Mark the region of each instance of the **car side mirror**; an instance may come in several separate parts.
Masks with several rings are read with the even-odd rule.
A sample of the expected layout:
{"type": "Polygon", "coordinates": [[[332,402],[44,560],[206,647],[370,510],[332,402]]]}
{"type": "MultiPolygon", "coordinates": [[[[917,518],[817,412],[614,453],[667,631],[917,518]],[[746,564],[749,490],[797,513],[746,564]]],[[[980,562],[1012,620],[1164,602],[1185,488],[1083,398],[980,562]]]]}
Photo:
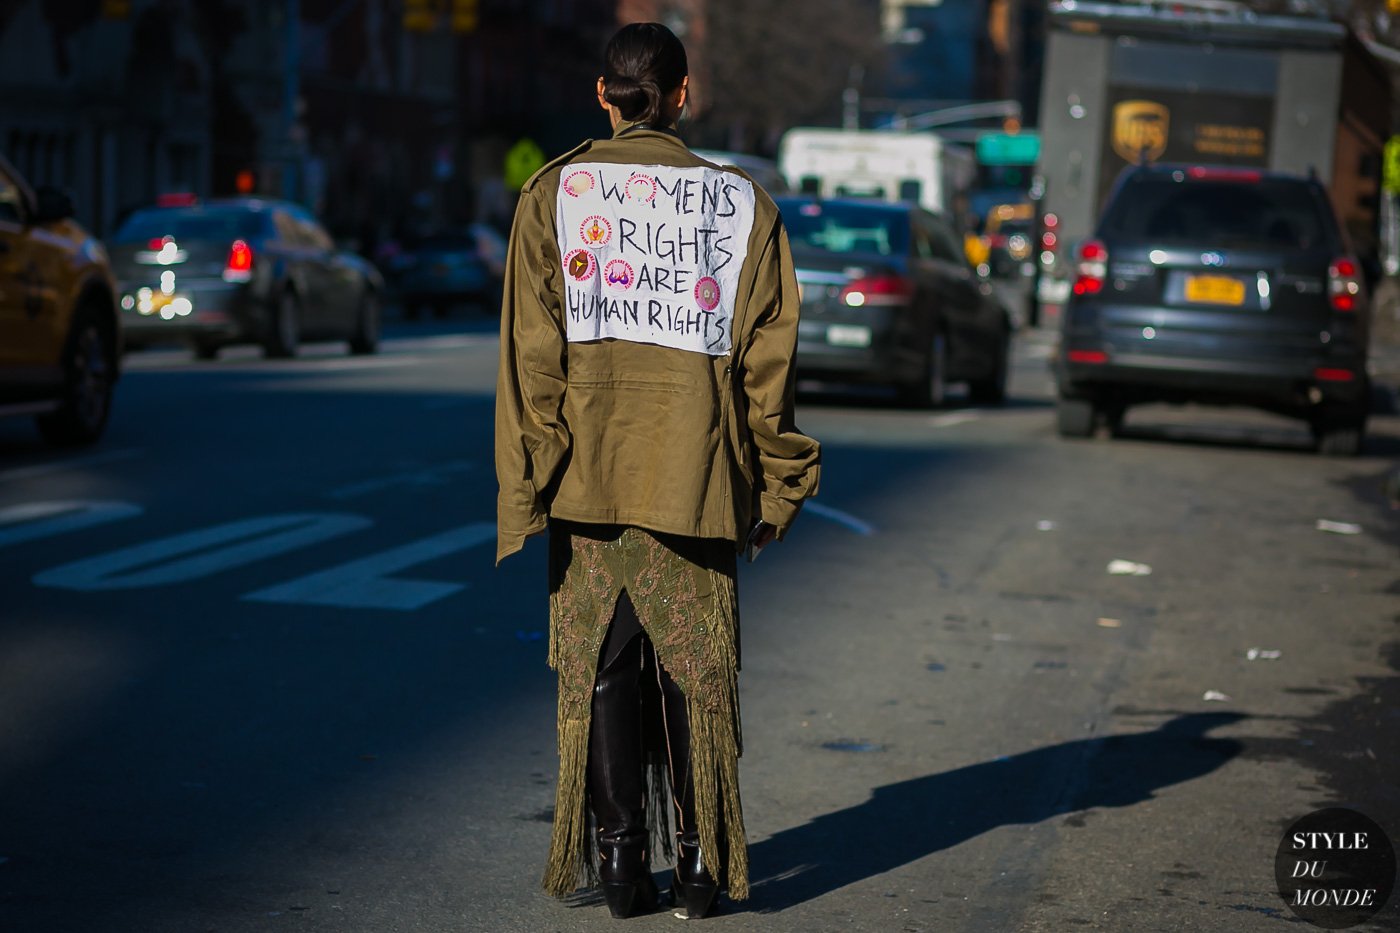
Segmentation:
{"type": "Polygon", "coordinates": [[[36,189],[36,211],[34,221],[35,225],[44,225],[59,222],[73,217],[76,212],[72,198],[67,192],[54,186],[44,185],[36,189]]]}

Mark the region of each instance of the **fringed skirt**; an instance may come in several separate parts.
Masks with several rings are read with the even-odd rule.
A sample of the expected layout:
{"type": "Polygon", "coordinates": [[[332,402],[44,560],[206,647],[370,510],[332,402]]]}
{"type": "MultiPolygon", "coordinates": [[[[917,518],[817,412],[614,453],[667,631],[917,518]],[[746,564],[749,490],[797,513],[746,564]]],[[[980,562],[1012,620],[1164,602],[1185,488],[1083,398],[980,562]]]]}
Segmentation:
{"type": "MultiPolygon", "coordinates": [[[[626,591],[663,667],[685,694],[691,734],[691,766],[701,851],[708,867],[735,901],[748,897],[747,849],[740,801],[737,763],[742,747],[737,688],[739,645],[734,546],[730,541],[667,535],[633,527],[554,521],[550,527],[550,625],[549,664],[558,674],[558,744],[560,767],[549,862],[543,884],[548,893],[562,898],[595,878],[595,857],[586,792],[591,701],[599,654],[620,595],[626,591]],[[723,865],[715,864],[717,853],[728,853],[723,865]]],[[[650,752],[648,822],[661,851],[669,851],[669,792],[665,786],[664,749],[652,745],[650,752]]]]}

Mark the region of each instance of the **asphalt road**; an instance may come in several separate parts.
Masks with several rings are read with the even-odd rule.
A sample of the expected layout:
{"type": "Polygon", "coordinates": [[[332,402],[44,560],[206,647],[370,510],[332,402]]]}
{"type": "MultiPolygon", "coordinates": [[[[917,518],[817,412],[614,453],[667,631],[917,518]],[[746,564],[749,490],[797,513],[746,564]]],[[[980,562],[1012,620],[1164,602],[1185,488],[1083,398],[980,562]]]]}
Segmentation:
{"type": "MultiPolygon", "coordinates": [[[[1294,920],[1274,887],[1274,853],[1291,821],[1329,803],[1362,809],[1400,842],[1400,560],[1400,514],[1382,503],[1380,477],[1400,459],[1400,420],[1377,417],[1366,457],[1333,461],[1310,454],[1302,428],[1260,414],[1160,408],[1131,413],[1127,438],[1069,443],[1054,437],[1043,333],[1018,340],[1012,402],[1002,409],[902,410],[873,395],[808,395],[798,421],[826,444],[822,494],[788,539],[743,573],[744,791],[755,883],[753,898],[706,922],[708,929],[780,931],[1269,931],[1294,920]],[[1115,558],[1151,566],[1150,575],[1109,575],[1115,558]],[[1361,526],[1358,535],[1317,531],[1319,518],[1361,526]]],[[[430,329],[400,328],[376,358],[349,358],[330,345],[287,363],[235,352],[210,365],[167,352],[133,358],[106,441],[81,454],[45,451],[25,422],[0,423],[0,930],[10,933],[517,931],[620,929],[595,898],[561,904],[538,893],[554,793],[553,680],[545,665],[544,547],[539,543],[493,570],[492,391],[497,343],[487,327],[430,329]]],[[[678,921],[668,912],[628,922],[627,930],[671,929],[678,921]]],[[[1396,899],[1366,930],[1400,929],[1396,899]]]]}

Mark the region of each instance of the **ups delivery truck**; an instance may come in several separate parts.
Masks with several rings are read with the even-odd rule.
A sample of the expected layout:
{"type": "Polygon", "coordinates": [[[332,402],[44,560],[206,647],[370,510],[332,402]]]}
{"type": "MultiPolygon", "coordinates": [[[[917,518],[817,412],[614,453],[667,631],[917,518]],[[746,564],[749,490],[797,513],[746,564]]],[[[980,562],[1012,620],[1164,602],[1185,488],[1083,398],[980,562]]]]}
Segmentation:
{"type": "Polygon", "coordinates": [[[1120,170],[1140,161],[1240,166],[1316,176],[1324,182],[1357,253],[1369,268],[1378,254],[1378,220],[1383,147],[1390,128],[1390,82],[1383,68],[1347,27],[1323,18],[1256,14],[1241,4],[1218,0],[1125,3],[1055,0],[1051,2],[1040,115],[1043,144],[1039,169],[1043,181],[1040,304],[1059,305],[1067,297],[1073,248],[1089,236],[1120,170]]]}

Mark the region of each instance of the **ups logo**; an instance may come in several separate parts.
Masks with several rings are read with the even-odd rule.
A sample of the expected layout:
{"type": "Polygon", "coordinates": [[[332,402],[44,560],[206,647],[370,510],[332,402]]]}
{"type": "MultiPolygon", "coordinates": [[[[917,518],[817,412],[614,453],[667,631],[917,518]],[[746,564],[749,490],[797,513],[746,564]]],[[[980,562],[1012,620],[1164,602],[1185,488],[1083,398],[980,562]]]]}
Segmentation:
{"type": "Polygon", "coordinates": [[[1118,103],[1113,109],[1112,140],[1114,151],[1126,161],[1134,163],[1145,157],[1147,161],[1155,161],[1165,152],[1167,145],[1170,113],[1167,107],[1155,102],[1144,100],[1129,100],[1118,103]]]}

